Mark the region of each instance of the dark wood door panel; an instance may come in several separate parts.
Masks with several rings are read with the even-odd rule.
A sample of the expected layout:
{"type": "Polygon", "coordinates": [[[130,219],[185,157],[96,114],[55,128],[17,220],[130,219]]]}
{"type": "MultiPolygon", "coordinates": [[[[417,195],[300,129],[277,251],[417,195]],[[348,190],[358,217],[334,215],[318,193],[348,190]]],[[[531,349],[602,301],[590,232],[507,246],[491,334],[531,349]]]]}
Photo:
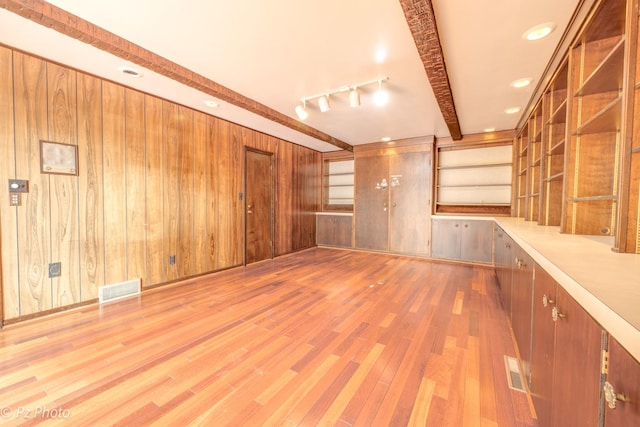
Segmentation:
{"type": "Polygon", "coordinates": [[[246,208],[245,212],[246,222],[246,264],[271,258],[272,254],[271,248],[272,212],[272,183],[271,164],[272,158],[270,154],[247,150],[246,155],[246,208]]]}
{"type": "Polygon", "coordinates": [[[373,156],[369,157],[360,157],[355,159],[355,221],[356,227],[355,232],[356,248],[388,251],[389,216],[388,195],[389,191],[388,182],[386,188],[377,188],[376,184],[388,179],[388,158],[383,156],[373,156]]]}

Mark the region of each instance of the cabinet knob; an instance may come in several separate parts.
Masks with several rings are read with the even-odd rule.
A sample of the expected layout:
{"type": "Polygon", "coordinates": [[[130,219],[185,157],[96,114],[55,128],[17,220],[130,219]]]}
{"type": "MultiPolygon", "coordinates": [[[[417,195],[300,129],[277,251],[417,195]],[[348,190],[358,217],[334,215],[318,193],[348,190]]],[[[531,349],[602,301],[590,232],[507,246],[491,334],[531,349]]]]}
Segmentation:
{"type": "Polygon", "coordinates": [[[392,205],[392,207],[396,207],[397,206],[396,202],[393,202],[392,205]]]}
{"type": "Polygon", "coordinates": [[[554,304],[555,302],[554,300],[549,298],[545,293],[542,298],[542,302],[544,307],[546,307],[550,304],[554,304]]]}
{"type": "Polygon", "coordinates": [[[511,245],[510,244],[505,242],[504,244],[505,248],[509,249],[510,247],[511,249],[511,245]]]}
{"type": "Polygon", "coordinates": [[[459,227],[459,224],[456,223],[455,226],[456,228],[459,227]]]}
{"type": "Polygon", "coordinates": [[[554,322],[558,321],[560,319],[568,317],[557,309],[557,307],[554,306],[552,310],[552,318],[554,322]]]}
{"type": "Polygon", "coordinates": [[[468,228],[468,224],[464,224],[464,227],[467,228],[468,228]]]}
{"type": "Polygon", "coordinates": [[[616,392],[612,384],[606,381],[603,387],[604,392],[604,396],[609,408],[614,410],[616,407],[617,401],[625,402],[629,402],[631,400],[623,393],[616,393],[616,392]]]}

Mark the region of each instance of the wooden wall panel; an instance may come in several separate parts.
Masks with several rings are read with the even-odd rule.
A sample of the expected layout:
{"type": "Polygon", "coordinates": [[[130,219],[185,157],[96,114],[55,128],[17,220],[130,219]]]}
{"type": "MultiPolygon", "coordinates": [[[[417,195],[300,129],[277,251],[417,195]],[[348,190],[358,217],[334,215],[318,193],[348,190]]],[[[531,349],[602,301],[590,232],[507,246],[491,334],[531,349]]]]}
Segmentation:
{"type": "Polygon", "coordinates": [[[275,219],[276,239],[274,252],[276,256],[282,255],[293,251],[293,232],[293,216],[292,212],[293,206],[293,163],[294,161],[292,144],[283,143],[278,145],[278,149],[276,155],[276,202],[275,219]]]}
{"type": "Polygon", "coordinates": [[[207,120],[207,138],[206,143],[207,151],[206,155],[207,163],[207,254],[209,260],[209,265],[212,270],[218,269],[219,241],[219,227],[218,202],[219,196],[218,188],[219,160],[218,162],[219,151],[218,138],[220,137],[219,130],[219,124],[224,122],[208,115],[207,120]]]}
{"type": "Polygon", "coordinates": [[[194,184],[194,179],[193,175],[194,165],[193,116],[193,110],[180,106],[179,109],[180,142],[179,153],[180,158],[178,178],[179,198],[179,247],[176,261],[178,270],[179,277],[188,277],[194,275],[194,248],[193,244],[194,238],[193,220],[194,202],[193,192],[194,184]]]}
{"type": "Polygon", "coordinates": [[[146,193],[145,178],[145,125],[144,114],[145,96],[140,92],[129,89],[125,90],[125,141],[126,209],[127,275],[127,279],[141,278],[143,282],[147,279],[146,244],[146,230],[145,226],[146,216],[145,197],[141,197],[146,193]]]}
{"type": "Polygon", "coordinates": [[[178,263],[179,237],[179,225],[180,201],[178,175],[180,170],[180,139],[179,106],[163,100],[163,117],[162,121],[163,131],[163,139],[164,201],[163,209],[164,225],[164,257],[163,261],[167,266],[167,281],[179,279],[179,273],[176,264],[169,264],[169,257],[174,256],[178,263]]]}
{"type": "Polygon", "coordinates": [[[145,165],[146,183],[146,192],[145,196],[147,233],[147,278],[143,285],[147,286],[162,283],[167,280],[166,260],[164,249],[164,216],[163,203],[164,199],[163,136],[163,102],[159,99],[149,95],[145,95],[145,111],[146,161],[145,165]]]}
{"type": "Polygon", "coordinates": [[[104,245],[103,169],[102,164],[103,157],[102,130],[102,88],[100,79],[78,72],[77,81],[78,112],[77,117],[78,124],[79,206],[80,266],[81,300],[90,300],[98,297],[98,287],[104,285],[105,280],[104,245]]]}
{"type": "MultiPolygon", "coordinates": [[[[179,279],[200,273],[241,265],[244,261],[244,216],[243,183],[245,146],[275,154],[276,172],[274,254],[280,255],[312,245],[315,227],[314,214],[320,203],[320,157],[319,153],[178,105],[0,46],[0,183],[12,177],[28,179],[30,192],[23,196],[23,205],[17,208],[0,203],[3,310],[2,320],[18,318],[97,298],[99,287],[140,276],[145,287],[179,279]],[[40,139],[78,145],[79,176],[40,174],[40,139]],[[48,263],[62,262],[62,278],[48,279],[48,263]],[[169,265],[169,255],[176,256],[176,265],[169,265]]],[[[0,197],[8,198],[8,187],[0,185],[0,197]]]]}
{"type": "Polygon", "coordinates": [[[232,123],[226,124],[221,124],[219,137],[217,146],[218,150],[219,178],[218,192],[219,232],[219,247],[218,268],[225,268],[243,264],[244,235],[243,212],[244,202],[239,199],[239,194],[243,192],[242,185],[243,151],[241,127],[232,123]],[[221,135],[225,135],[224,139],[221,135]]]}
{"type": "Polygon", "coordinates": [[[207,187],[208,183],[207,178],[207,154],[209,142],[208,122],[205,114],[198,112],[194,112],[193,123],[194,158],[193,175],[193,197],[194,201],[193,216],[193,270],[194,274],[198,274],[207,272],[213,270],[210,254],[208,247],[210,235],[207,222],[209,204],[207,187]]]}
{"type": "Polygon", "coordinates": [[[23,196],[22,206],[18,208],[18,257],[20,264],[20,288],[19,297],[20,315],[28,315],[52,308],[51,281],[48,277],[48,263],[50,259],[50,226],[49,175],[40,174],[40,156],[39,141],[47,138],[47,112],[46,63],[42,60],[14,51],[14,85],[16,177],[29,180],[29,193],[23,196]]]}
{"type": "Polygon", "coordinates": [[[103,154],[104,200],[105,266],[105,281],[107,285],[120,282],[127,279],[127,243],[126,226],[127,220],[126,201],[125,136],[125,92],[123,87],[103,80],[103,95],[102,99],[103,119],[103,154]]]}
{"type": "MultiPolygon", "coordinates": [[[[0,307],[0,315],[7,317],[17,317],[19,313],[18,297],[19,293],[18,260],[16,255],[18,247],[17,222],[17,210],[22,208],[12,207],[6,202],[9,198],[8,185],[0,185],[0,298],[2,298],[2,307],[0,307]]],[[[12,51],[7,48],[0,46],[0,178],[4,179],[15,178],[14,121],[13,96],[13,66],[12,51]]],[[[23,202],[26,196],[22,194],[23,202]]]]}
{"type": "MultiPolygon", "coordinates": [[[[51,253],[49,262],[61,262],[61,276],[51,279],[52,291],[52,308],[61,307],[80,302],[79,241],[78,214],[78,177],[66,175],[50,175],[51,253]]],[[[48,107],[48,137],[50,141],[73,145],[77,145],[77,137],[76,72],[67,68],[54,64],[49,63],[47,67],[48,107]]]]}

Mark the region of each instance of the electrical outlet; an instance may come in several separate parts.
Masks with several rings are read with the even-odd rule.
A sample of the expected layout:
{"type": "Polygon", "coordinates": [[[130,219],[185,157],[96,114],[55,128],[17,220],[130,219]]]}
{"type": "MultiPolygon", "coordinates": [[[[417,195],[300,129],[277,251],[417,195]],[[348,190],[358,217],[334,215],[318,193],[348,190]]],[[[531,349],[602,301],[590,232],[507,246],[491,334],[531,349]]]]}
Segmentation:
{"type": "Polygon", "coordinates": [[[61,265],[60,261],[55,263],[50,263],[48,267],[48,276],[49,278],[60,277],[61,275],[61,265]]]}
{"type": "Polygon", "coordinates": [[[170,255],[169,258],[169,263],[170,265],[174,265],[176,262],[175,255],[170,255]]]}

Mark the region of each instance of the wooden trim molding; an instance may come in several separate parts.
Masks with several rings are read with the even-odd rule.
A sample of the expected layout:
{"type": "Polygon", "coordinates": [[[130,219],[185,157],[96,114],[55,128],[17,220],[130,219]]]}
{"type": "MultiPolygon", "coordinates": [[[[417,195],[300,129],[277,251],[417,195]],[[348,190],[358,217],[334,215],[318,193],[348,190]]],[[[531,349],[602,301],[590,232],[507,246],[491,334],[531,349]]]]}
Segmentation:
{"type": "Polygon", "coordinates": [[[447,73],[441,44],[439,39],[434,11],[431,0],[400,0],[406,19],[437,101],[452,138],[457,141],[462,138],[460,126],[455,107],[450,84],[447,73]]]}
{"type": "Polygon", "coordinates": [[[60,8],[40,0],[0,0],[0,7],[48,28],[93,46],[99,49],[149,69],[159,74],[172,79],[207,94],[261,116],[267,119],[307,135],[348,151],[354,150],[351,145],[281,113],[265,105],[244,96],[182,66],[156,54],[60,8]]]}

